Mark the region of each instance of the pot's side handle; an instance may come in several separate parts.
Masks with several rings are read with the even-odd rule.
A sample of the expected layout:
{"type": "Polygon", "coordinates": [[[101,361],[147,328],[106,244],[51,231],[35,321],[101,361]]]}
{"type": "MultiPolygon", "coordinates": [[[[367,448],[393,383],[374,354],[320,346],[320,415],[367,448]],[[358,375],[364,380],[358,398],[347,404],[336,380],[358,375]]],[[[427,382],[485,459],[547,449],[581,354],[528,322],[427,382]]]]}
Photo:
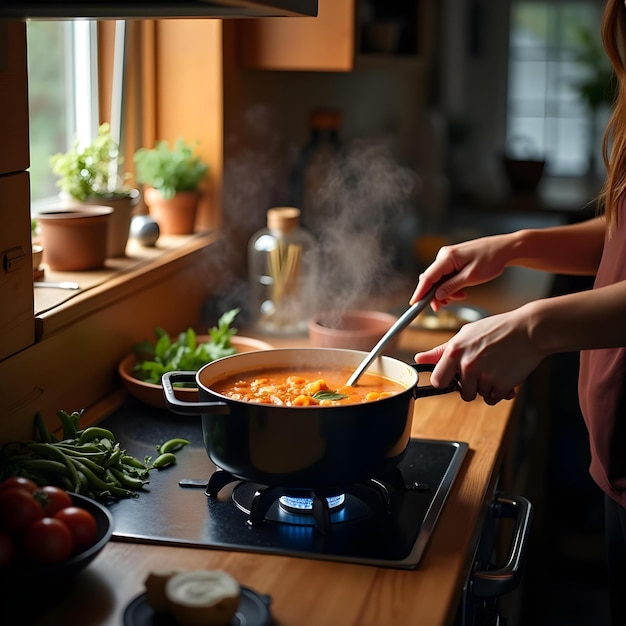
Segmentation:
{"type": "Polygon", "coordinates": [[[194,383],[196,379],[196,372],[192,371],[173,371],[163,374],[162,379],[162,385],[165,399],[169,409],[175,413],[185,415],[196,415],[204,413],[221,414],[228,414],[231,410],[226,402],[189,402],[178,399],[174,393],[173,383],[178,382],[194,383]]]}
{"type": "MultiPolygon", "coordinates": [[[[421,385],[417,384],[414,391],[415,398],[440,395],[446,394],[460,389],[458,375],[455,375],[450,384],[442,388],[436,388],[432,385],[421,385]]],[[[435,369],[435,364],[410,364],[418,373],[423,372],[431,372],[435,369]]]]}

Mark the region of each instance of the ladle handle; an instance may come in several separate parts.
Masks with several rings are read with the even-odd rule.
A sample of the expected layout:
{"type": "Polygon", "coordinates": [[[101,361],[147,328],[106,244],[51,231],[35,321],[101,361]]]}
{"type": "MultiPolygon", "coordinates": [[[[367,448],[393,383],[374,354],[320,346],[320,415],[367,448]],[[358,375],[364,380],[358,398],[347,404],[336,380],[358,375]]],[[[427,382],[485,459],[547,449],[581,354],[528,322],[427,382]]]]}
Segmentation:
{"type": "Polygon", "coordinates": [[[431,302],[439,286],[445,282],[450,276],[446,275],[434,284],[424,297],[407,309],[385,334],[368,354],[352,374],[347,382],[347,386],[354,386],[365,371],[371,364],[382,352],[387,343],[391,340],[409,325],[431,302]]]}

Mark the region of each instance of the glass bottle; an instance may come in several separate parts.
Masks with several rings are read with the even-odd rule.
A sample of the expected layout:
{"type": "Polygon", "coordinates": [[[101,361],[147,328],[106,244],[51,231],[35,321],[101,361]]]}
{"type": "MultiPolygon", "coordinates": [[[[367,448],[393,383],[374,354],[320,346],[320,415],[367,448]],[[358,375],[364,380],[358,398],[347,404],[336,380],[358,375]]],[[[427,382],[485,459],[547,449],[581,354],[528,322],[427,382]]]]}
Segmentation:
{"type": "Polygon", "coordinates": [[[293,207],[277,207],[267,210],[267,227],[260,230],[251,237],[248,247],[248,256],[251,305],[251,318],[257,332],[268,335],[302,335],[308,333],[308,320],[312,312],[311,308],[316,269],[315,254],[316,241],[312,234],[300,225],[300,209],[293,207]]]}
{"type": "Polygon", "coordinates": [[[316,237],[320,237],[326,224],[333,214],[332,197],[333,182],[340,176],[341,158],[341,145],[339,134],[341,123],[341,113],[333,108],[315,108],[309,115],[310,138],[300,153],[292,171],[290,186],[290,200],[293,205],[300,207],[302,213],[301,220],[302,225],[311,231],[316,237]]]}

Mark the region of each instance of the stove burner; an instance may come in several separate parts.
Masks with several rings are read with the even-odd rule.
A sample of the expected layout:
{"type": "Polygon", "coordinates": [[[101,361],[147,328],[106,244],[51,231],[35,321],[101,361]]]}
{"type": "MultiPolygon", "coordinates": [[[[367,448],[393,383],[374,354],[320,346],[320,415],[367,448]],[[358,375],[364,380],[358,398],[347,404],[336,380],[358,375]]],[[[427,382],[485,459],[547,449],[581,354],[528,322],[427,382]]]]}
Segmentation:
{"type": "MultiPolygon", "coordinates": [[[[287,495],[279,496],[279,503],[282,508],[288,512],[299,514],[307,514],[313,511],[314,503],[314,499],[309,497],[299,497],[287,495]]],[[[326,498],[330,512],[342,507],[345,501],[345,494],[338,494],[340,495],[331,496],[326,498]]]]}
{"type": "Polygon", "coordinates": [[[392,496],[393,488],[402,490],[412,488],[405,485],[399,472],[393,472],[388,478],[389,484],[373,478],[341,489],[342,493],[337,494],[337,489],[298,489],[264,485],[242,481],[226,471],[218,468],[209,479],[205,492],[208,497],[217,498],[220,490],[230,483],[237,482],[232,492],[232,499],[238,508],[249,515],[247,524],[253,526],[268,521],[298,525],[315,526],[323,534],[328,534],[333,523],[349,521],[372,515],[387,515],[391,513],[392,496]]]}

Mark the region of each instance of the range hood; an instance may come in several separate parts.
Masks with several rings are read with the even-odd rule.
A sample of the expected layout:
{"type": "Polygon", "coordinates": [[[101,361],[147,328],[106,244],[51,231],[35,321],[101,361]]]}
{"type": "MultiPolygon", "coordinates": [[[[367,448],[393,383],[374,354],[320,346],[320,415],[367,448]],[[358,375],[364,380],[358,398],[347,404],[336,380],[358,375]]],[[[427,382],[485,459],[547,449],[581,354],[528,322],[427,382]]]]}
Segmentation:
{"type": "Polygon", "coordinates": [[[0,3],[0,18],[19,19],[58,20],[83,19],[159,19],[182,18],[241,18],[317,16],[318,0],[143,0],[22,0],[18,2],[8,2],[6,0],[0,3]]]}

